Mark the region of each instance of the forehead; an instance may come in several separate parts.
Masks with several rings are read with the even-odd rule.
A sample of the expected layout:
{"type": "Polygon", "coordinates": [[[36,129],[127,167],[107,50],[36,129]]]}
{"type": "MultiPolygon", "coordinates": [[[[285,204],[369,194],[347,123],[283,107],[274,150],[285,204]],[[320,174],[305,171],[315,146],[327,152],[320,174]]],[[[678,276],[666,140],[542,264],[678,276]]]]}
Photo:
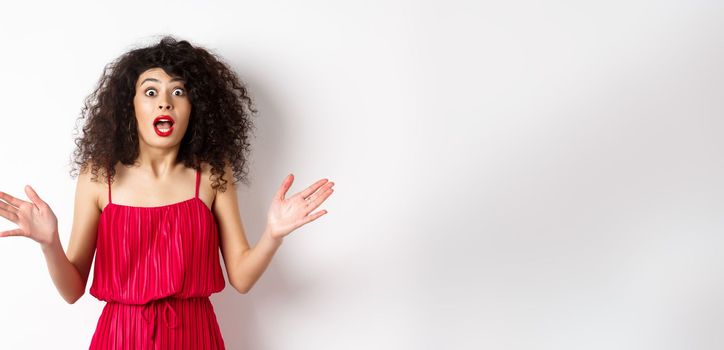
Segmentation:
{"type": "Polygon", "coordinates": [[[145,83],[153,82],[160,83],[169,83],[178,81],[183,82],[185,81],[179,77],[169,76],[164,70],[160,68],[151,68],[141,73],[138,78],[136,84],[141,85],[145,83]]]}

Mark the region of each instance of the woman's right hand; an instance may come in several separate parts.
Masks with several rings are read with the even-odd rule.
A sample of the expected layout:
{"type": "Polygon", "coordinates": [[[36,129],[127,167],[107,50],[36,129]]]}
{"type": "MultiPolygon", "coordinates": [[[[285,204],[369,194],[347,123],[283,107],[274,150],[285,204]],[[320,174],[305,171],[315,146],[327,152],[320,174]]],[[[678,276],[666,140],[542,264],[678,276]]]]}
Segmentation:
{"type": "Polygon", "coordinates": [[[32,188],[28,184],[25,188],[26,193],[32,202],[28,202],[14,197],[6,193],[0,191],[0,216],[1,216],[17,224],[19,228],[7,231],[0,232],[0,237],[13,236],[24,236],[30,238],[44,246],[49,244],[58,239],[57,225],[57,218],[47,203],[42,200],[32,188]]]}

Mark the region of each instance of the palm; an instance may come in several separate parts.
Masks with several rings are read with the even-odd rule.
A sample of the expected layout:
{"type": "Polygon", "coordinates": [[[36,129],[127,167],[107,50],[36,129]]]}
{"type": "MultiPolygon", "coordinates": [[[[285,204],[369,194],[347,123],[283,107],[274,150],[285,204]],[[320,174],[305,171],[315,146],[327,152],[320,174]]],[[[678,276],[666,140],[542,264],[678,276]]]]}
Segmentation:
{"type": "Polygon", "coordinates": [[[32,202],[21,200],[1,191],[0,194],[0,215],[13,222],[18,225],[17,229],[0,232],[0,237],[11,236],[25,236],[34,240],[39,243],[43,244],[51,242],[57,229],[57,219],[51,208],[41,199],[30,186],[26,186],[26,191],[32,202]]]}
{"type": "Polygon", "coordinates": [[[331,195],[333,191],[331,187],[335,184],[324,179],[319,180],[301,192],[294,194],[288,198],[284,198],[293,181],[293,175],[289,174],[285,179],[273,199],[268,212],[267,227],[275,238],[280,238],[285,236],[306,223],[310,222],[327,213],[325,209],[310,215],[310,213],[320,205],[331,195]]]}

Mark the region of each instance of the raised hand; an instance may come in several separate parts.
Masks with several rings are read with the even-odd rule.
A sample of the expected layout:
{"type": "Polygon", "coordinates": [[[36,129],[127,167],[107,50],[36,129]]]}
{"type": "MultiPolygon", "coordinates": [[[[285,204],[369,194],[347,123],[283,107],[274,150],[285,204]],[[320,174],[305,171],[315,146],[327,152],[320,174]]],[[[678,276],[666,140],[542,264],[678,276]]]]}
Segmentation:
{"type": "Polygon", "coordinates": [[[25,191],[32,203],[14,197],[6,193],[0,191],[0,216],[5,218],[18,225],[18,229],[0,232],[0,237],[15,236],[24,236],[30,238],[43,245],[52,243],[57,237],[57,218],[47,203],[44,202],[30,186],[25,186],[25,191]]]}
{"type": "Polygon", "coordinates": [[[274,197],[268,212],[267,228],[273,238],[281,238],[287,235],[296,229],[314,220],[327,213],[327,210],[321,210],[310,215],[308,214],[320,205],[331,195],[333,191],[332,187],[334,183],[324,179],[319,180],[304,190],[288,198],[284,198],[293,181],[293,174],[289,174],[282,183],[280,188],[274,197]]]}

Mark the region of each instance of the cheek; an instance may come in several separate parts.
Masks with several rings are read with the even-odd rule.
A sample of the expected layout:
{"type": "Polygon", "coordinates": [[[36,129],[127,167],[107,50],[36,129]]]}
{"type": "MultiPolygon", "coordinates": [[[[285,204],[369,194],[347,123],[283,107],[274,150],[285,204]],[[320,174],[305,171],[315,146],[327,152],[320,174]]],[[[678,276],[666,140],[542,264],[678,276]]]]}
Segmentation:
{"type": "Polygon", "coordinates": [[[184,123],[187,127],[190,122],[190,116],[192,108],[190,104],[184,104],[186,105],[181,105],[177,111],[181,113],[176,114],[180,117],[182,115],[183,115],[184,123]]]}
{"type": "Polygon", "coordinates": [[[191,109],[192,111],[192,106],[189,102],[188,100],[181,104],[179,104],[179,107],[183,109],[185,115],[190,115],[191,109]]]}
{"type": "Polygon", "coordinates": [[[139,97],[135,97],[137,98],[134,98],[134,106],[136,106],[136,109],[144,109],[148,106],[150,102],[148,99],[144,99],[139,97]]]}
{"type": "Polygon", "coordinates": [[[133,110],[137,125],[139,129],[144,130],[143,125],[146,125],[148,122],[149,115],[147,107],[142,99],[134,98],[133,103],[133,110]]]}
{"type": "Polygon", "coordinates": [[[184,131],[188,129],[189,124],[189,120],[185,120],[185,121],[177,123],[178,124],[174,126],[180,130],[182,130],[184,131]]]}
{"type": "Polygon", "coordinates": [[[133,102],[133,106],[134,110],[135,111],[137,116],[141,116],[142,115],[143,107],[143,101],[137,98],[134,98],[133,102]]]}
{"type": "Polygon", "coordinates": [[[146,99],[134,99],[134,106],[133,104],[135,114],[137,119],[141,122],[146,121],[150,118],[152,119],[156,117],[154,114],[155,110],[153,104],[153,102],[146,99]]]}

